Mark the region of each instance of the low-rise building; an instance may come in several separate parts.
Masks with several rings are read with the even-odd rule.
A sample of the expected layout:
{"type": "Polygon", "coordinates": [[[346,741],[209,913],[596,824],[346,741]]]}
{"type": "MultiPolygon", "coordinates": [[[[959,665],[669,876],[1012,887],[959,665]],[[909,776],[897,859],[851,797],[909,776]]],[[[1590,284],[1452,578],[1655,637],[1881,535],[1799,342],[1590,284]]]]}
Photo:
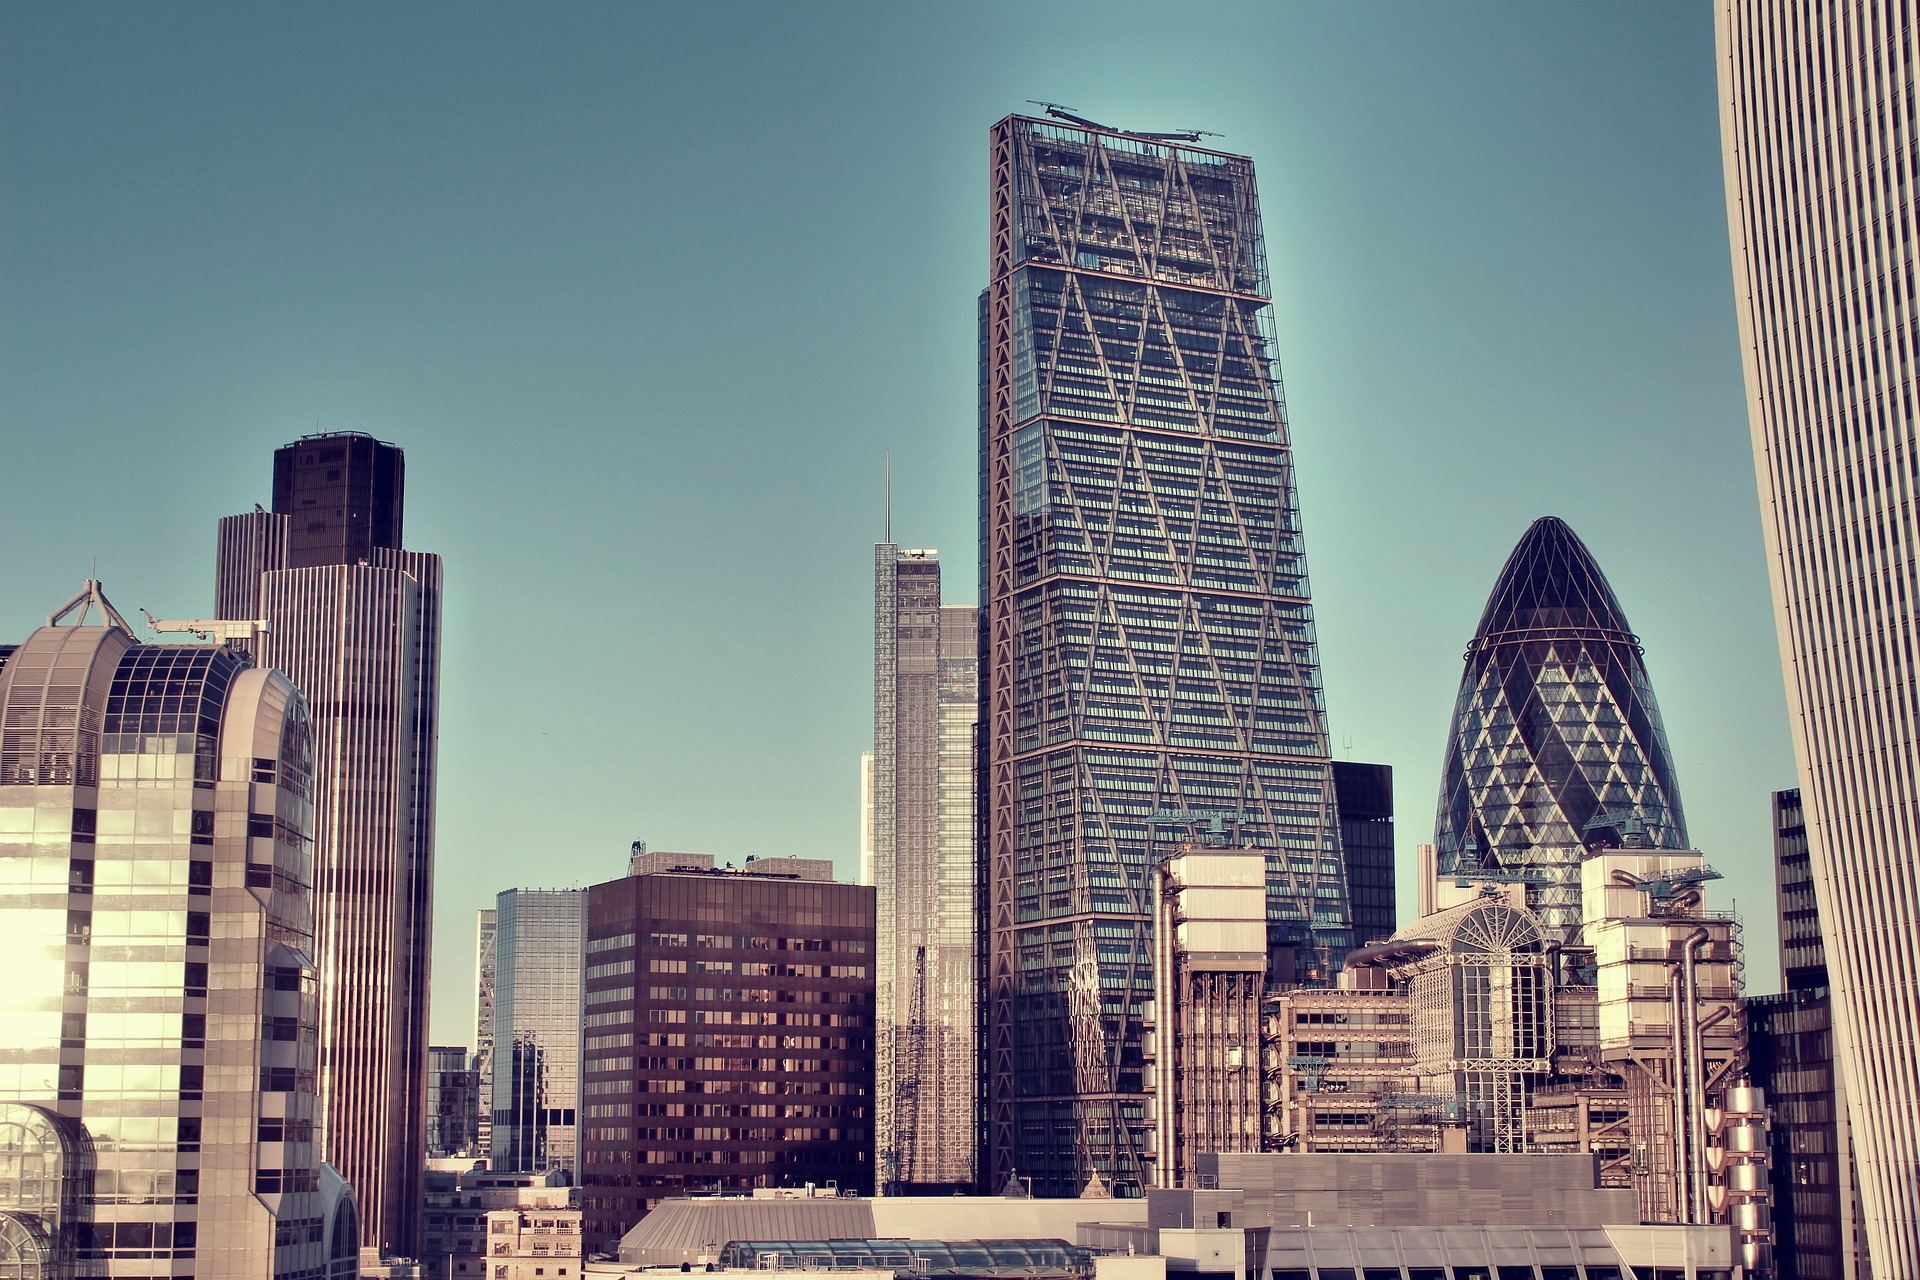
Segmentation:
{"type": "Polygon", "coordinates": [[[577,1207],[524,1206],[487,1212],[486,1280],[576,1280],[582,1274],[582,1213],[577,1207]]]}
{"type": "Polygon", "coordinates": [[[427,1275],[437,1280],[477,1280],[490,1276],[489,1214],[502,1211],[567,1210],[576,1207],[576,1194],[559,1171],[495,1173],[472,1161],[435,1160],[428,1163],[423,1219],[423,1266],[427,1275]]]}

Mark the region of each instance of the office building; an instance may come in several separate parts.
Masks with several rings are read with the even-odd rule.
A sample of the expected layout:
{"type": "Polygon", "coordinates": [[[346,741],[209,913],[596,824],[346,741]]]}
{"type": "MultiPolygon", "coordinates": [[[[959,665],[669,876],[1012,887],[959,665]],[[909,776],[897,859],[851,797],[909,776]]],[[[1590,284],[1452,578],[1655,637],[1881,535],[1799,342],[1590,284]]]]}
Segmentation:
{"type": "Polygon", "coordinates": [[[978,695],[977,616],[972,606],[942,606],[941,566],[936,553],[883,543],[875,547],[874,734],[871,795],[872,868],[877,910],[876,988],[877,992],[876,1135],[880,1182],[892,1191],[971,1188],[976,1140],[973,739],[978,695]]]}
{"type": "Polygon", "coordinates": [[[495,911],[494,1030],[490,1166],[497,1171],[576,1171],[576,1127],[579,1102],[583,947],[586,901],[585,890],[513,889],[498,894],[495,911]]]}
{"type": "Polygon", "coordinates": [[[1036,1198],[1021,1196],[847,1198],[806,1194],[692,1197],[665,1203],[621,1241],[619,1267],[589,1265],[589,1275],[633,1274],[644,1267],[739,1278],[831,1272],[878,1280],[933,1275],[965,1280],[1444,1280],[1731,1280],[1735,1250],[1725,1227],[1637,1225],[1631,1192],[1595,1186],[1592,1160],[1582,1157],[1245,1154],[1201,1157],[1196,1185],[1130,1199],[1036,1198]]]}
{"type": "Polygon", "coordinates": [[[426,1173],[421,1270],[431,1280],[492,1280],[490,1214],[504,1210],[570,1211],[577,1223],[577,1194],[562,1171],[493,1173],[477,1161],[430,1160],[426,1173]]]}
{"type": "Polygon", "coordinates": [[[1227,813],[1230,842],[1266,853],[1271,980],[1324,980],[1353,940],[1290,444],[1272,333],[1270,294],[1252,161],[1179,138],[1126,133],[1072,118],[1011,117],[991,130],[991,273],[980,311],[980,941],[983,980],[984,1186],[1031,1177],[1036,1194],[1076,1194],[1094,1180],[1123,1195],[1153,1182],[1141,1029],[1151,1010],[1153,857],[1192,812],[1227,813]]]}
{"type": "Polygon", "coordinates": [[[353,1195],[322,1159],[316,1139],[316,975],[313,963],[313,731],[304,699],[283,674],[256,668],[232,645],[141,644],[92,581],[20,646],[0,645],[0,1210],[0,1254],[10,1275],[315,1279],[358,1275],[358,1230],[353,1195]]]}
{"type": "Polygon", "coordinates": [[[1468,1150],[1515,1155],[1525,1151],[1522,1117],[1527,1087],[1551,1068],[1553,974],[1537,915],[1490,887],[1474,900],[1414,921],[1388,941],[1357,951],[1348,964],[1379,964],[1407,991],[1412,1065],[1420,1095],[1452,1100],[1467,1131],[1468,1150]]]}
{"type": "Polygon", "coordinates": [[[1332,764],[1344,862],[1352,912],[1355,944],[1360,945],[1390,938],[1398,927],[1395,872],[1393,782],[1392,766],[1336,761],[1332,764]]]}
{"type": "Polygon", "coordinates": [[[874,889],[802,877],[804,860],[760,859],[740,871],[688,865],[689,855],[653,855],[633,875],[587,889],[581,1172],[587,1253],[606,1252],[659,1201],[694,1190],[745,1191],[812,1184],[870,1193],[874,1185],[874,889]]]}
{"type": "Polygon", "coordinates": [[[497,923],[495,908],[485,908],[477,912],[476,933],[474,1070],[477,1078],[477,1108],[476,1153],[487,1158],[491,1153],[494,1023],[494,998],[496,955],[495,938],[497,923]]]}
{"type": "Polygon", "coordinates": [[[1445,753],[1435,836],[1439,877],[1521,880],[1550,945],[1573,943],[1581,924],[1580,869],[1593,821],[1635,822],[1655,848],[1685,849],[1687,837],[1671,756],[1639,644],[1611,587],[1583,542],[1558,518],[1544,517],[1531,524],[1502,569],[1469,646],[1445,753]]]}
{"type": "Polygon", "coordinates": [[[1844,1086],[1836,1067],[1831,998],[1800,793],[1793,788],[1772,794],[1782,993],[1747,1001],[1753,1077],[1769,1093],[1777,1119],[1772,1131],[1772,1185],[1777,1252],[1783,1271],[1802,1280],[1860,1280],[1864,1275],[1865,1248],[1844,1103],[1844,1086]]]}
{"type": "Polygon", "coordinates": [[[306,437],[275,452],[272,507],[221,520],[216,573],[216,617],[264,624],[249,644],[258,663],[288,674],[314,709],[316,957],[321,977],[320,1079],[325,1153],[357,1190],[367,1242],[383,1255],[416,1255],[425,1134],[427,1011],[430,971],[441,566],[438,556],[402,549],[403,451],[356,433],[306,437]]]}
{"type": "Polygon", "coordinates": [[[1920,530],[1916,530],[1916,398],[1912,276],[1916,206],[1916,108],[1906,87],[1920,65],[1911,35],[1920,16],[1912,0],[1871,0],[1812,8],[1770,0],[1716,0],[1715,9],[1724,167],[1736,303],[1762,522],[1814,887],[1825,934],[1832,1012],[1873,1272],[1881,1276],[1920,1275],[1920,1022],[1920,840],[1912,821],[1920,802],[1920,736],[1913,728],[1920,688],[1915,652],[1920,645],[1920,530]]]}
{"type": "Polygon", "coordinates": [[[476,1155],[478,1146],[478,1076],[465,1046],[431,1046],[429,1050],[427,1109],[427,1156],[429,1160],[476,1155]]]}
{"type": "Polygon", "coordinates": [[[1150,1080],[1156,1126],[1154,1175],[1157,1187],[1181,1187],[1193,1176],[1199,1154],[1261,1150],[1263,1099],[1260,1065],[1261,1008],[1267,971],[1265,857],[1261,850],[1185,845],[1158,863],[1154,921],[1155,952],[1150,1080]]]}

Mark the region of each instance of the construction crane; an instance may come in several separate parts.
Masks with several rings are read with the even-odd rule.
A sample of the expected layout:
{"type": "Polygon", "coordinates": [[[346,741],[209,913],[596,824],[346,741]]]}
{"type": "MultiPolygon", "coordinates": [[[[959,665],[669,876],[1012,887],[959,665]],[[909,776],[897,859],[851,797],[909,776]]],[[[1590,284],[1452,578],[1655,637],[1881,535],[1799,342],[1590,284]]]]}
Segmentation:
{"type": "MultiPolygon", "coordinates": [[[[906,1181],[918,1172],[917,1150],[923,1121],[918,1105],[921,1083],[929,1077],[931,1065],[927,1060],[926,995],[926,946],[922,944],[915,949],[914,983],[910,996],[906,1034],[909,1039],[905,1075],[896,1077],[895,1128],[899,1146],[894,1173],[897,1180],[906,1181]]],[[[896,1073],[900,1070],[901,1055],[895,1050],[896,1073]]]]}
{"type": "Polygon", "coordinates": [[[1095,130],[1160,141],[1175,142],[1197,142],[1204,137],[1219,137],[1224,135],[1204,130],[1186,129],[1159,132],[1118,129],[1103,125],[1076,114],[1070,109],[1060,104],[1039,100],[1026,100],[1031,104],[1043,108],[1048,116],[1095,130]]]}
{"type": "Polygon", "coordinates": [[[1197,836],[1195,843],[1222,847],[1229,842],[1224,823],[1232,821],[1237,829],[1242,814],[1236,810],[1160,810],[1146,816],[1148,826],[1186,826],[1191,831],[1205,823],[1208,831],[1197,836]]]}
{"type": "Polygon", "coordinates": [[[1666,871],[1643,877],[1623,870],[1614,870],[1613,879],[1616,884],[1643,890],[1648,893],[1653,916],[1665,915],[1677,900],[1695,890],[1697,886],[1709,881],[1723,878],[1721,874],[1703,863],[1697,866],[1666,871]]]}
{"type": "Polygon", "coordinates": [[[222,620],[159,620],[143,607],[141,611],[149,628],[156,633],[180,633],[191,634],[201,641],[216,640],[222,641],[251,640],[270,631],[269,619],[222,620]]]}
{"type": "Polygon", "coordinates": [[[1612,831],[1616,833],[1622,848],[1652,848],[1653,844],[1647,822],[1638,810],[1616,811],[1601,810],[1581,826],[1583,842],[1592,848],[1595,832],[1612,831]]]}

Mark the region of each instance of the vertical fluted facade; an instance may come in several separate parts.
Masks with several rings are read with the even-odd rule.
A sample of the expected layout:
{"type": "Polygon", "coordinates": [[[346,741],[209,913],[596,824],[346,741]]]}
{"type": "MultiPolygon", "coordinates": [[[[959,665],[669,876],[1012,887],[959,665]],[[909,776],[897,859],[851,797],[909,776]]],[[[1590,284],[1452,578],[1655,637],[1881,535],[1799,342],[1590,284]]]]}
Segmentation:
{"type": "Polygon", "coordinates": [[[312,712],[315,762],[315,935],[320,978],[320,1082],[325,1156],[350,1180],[360,1198],[365,1240],[388,1255],[417,1255],[424,1162],[427,1021],[430,962],[441,562],[439,556],[400,549],[398,449],[356,435],[308,437],[276,453],[273,511],[230,516],[220,522],[216,609],[219,617],[263,620],[268,626],[250,645],[259,663],[285,672],[305,694],[312,712]],[[355,481],[367,468],[387,477],[379,483],[355,481]]]}
{"type": "Polygon", "coordinates": [[[1722,0],[1715,6],[1723,149],[1736,299],[1759,495],[1809,851],[1834,1001],[1834,1029],[1854,1138],[1872,1272],[1881,1276],[1920,1276],[1920,887],[1920,704],[1915,651],[1920,639],[1919,441],[1916,437],[1916,250],[1920,115],[1915,101],[1920,9],[1912,0],[1807,4],[1773,0],[1722,0]]]}

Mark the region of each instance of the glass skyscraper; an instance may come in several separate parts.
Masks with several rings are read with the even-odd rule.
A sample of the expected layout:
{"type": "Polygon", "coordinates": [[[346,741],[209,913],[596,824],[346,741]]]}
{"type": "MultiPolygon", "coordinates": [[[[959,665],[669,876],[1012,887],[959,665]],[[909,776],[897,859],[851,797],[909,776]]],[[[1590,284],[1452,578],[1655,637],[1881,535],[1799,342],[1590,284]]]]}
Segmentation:
{"type": "Polygon", "coordinates": [[[1834,1028],[1855,1150],[1873,1275],[1920,1276],[1920,912],[1920,656],[1920,328],[1916,328],[1916,259],[1920,251],[1920,114],[1912,85],[1920,70],[1920,5],[1913,0],[1843,0],[1812,6],[1780,0],[1718,0],[1715,6],[1724,168],[1737,311],[1754,459],[1815,896],[1825,936],[1834,1028]]]}
{"type": "Polygon", "coordinates": [[[941,606],[941,564],[933,551],[906,550],[888,542],[875,547],[875,707],[872,822],[873,874],[877,895],[877,988],[876,1141],[879,1179],[886,1189],[925,1191],[972,1187],[976,1133],[975,1052],[973,726],[977,708],[977,616],[972,606],[941,606]]]}
{"type": "Polygon", "coordinates": [[[478,1082],[476,1147],[479,1155],[490,1155],[492,1121],[492,1065],[494,1041],[494,1005],[497,913],[495,908],[484,908],[476,913],[476,943],[474,1067],[478,1082]]]}
{"type": "Polygon", "coordinates": [[[360,1194],[367,1241],[387,1255],[416,1256],[425,1143],[427,1008],[430,972],[441,564],[438,556],[401,549],[404,458],[399,449],[356,433],[305,437],[274,454],[273,509],[228,517],[219,523],[215,616],[267,623],[250,645],[259,663],[288,673],[313,708],[316,801],[314,890],[321,1019],[320,1087],[325,1153],[360,1194]]]}
{"type": "Polygon", "coordinates": [[[316,1133],[317,1002],[313,941],[313,732],[303,697],[283,674],[256,668],[232,645],[142,645],[93,583],[21,646],[0,645],[0,1274],[21,1277],[180,1277],[309,1280],[360,1273],[353,1196],[322,1160],[316,1133]]]}
{"type": "Polygon", "coordinates": [[[490,1165],[495,1171],[576,1171],[576,1116],[579,1092],[583,943],[586,891],[514,889],[499,893],[495,910],[490,1165]]]}
{"type": "Polygon", "coordinates": [[[1613,592],[1587,548],[1562,520],[1546,516],[1532,523],[1502,568],[1471,642],[1447,742],[1435,835],[1441,876],[1509,876],[1525,882],[1527,900],[1551,943],[1573,942],[1581,924],[1580,866],[1589,840],[1617,841],[1623,823],[1637,826],[1653,848],[1687,849],[1687,834],[1667,741],[1639,645],[1613,592]],[[1614,823],[1613,836],[1588,829],[1594,821],[1614,823]]]}
{"type": "Polygon", "coordinates": [[[1152,1005],[1151,862],[1194,824],[1158,814],[1222,813],[1223,838],[1266,851],[1270,948],[1274,977],[1324,978],[1352,940],[1300,520],[1271,324],[1269,287],[1252,161],[1177,138],[1127,133],[1077,119],[1007,117],[991,133],[990,278],[980,312],[980,956],[982,965],[985,1183],[996,1191],[1017,1174],[1043,1194],[1077,1194],[1093,1179],[1124,1193],[1153,1183],[1141,1032],[1152,1005]]]}

